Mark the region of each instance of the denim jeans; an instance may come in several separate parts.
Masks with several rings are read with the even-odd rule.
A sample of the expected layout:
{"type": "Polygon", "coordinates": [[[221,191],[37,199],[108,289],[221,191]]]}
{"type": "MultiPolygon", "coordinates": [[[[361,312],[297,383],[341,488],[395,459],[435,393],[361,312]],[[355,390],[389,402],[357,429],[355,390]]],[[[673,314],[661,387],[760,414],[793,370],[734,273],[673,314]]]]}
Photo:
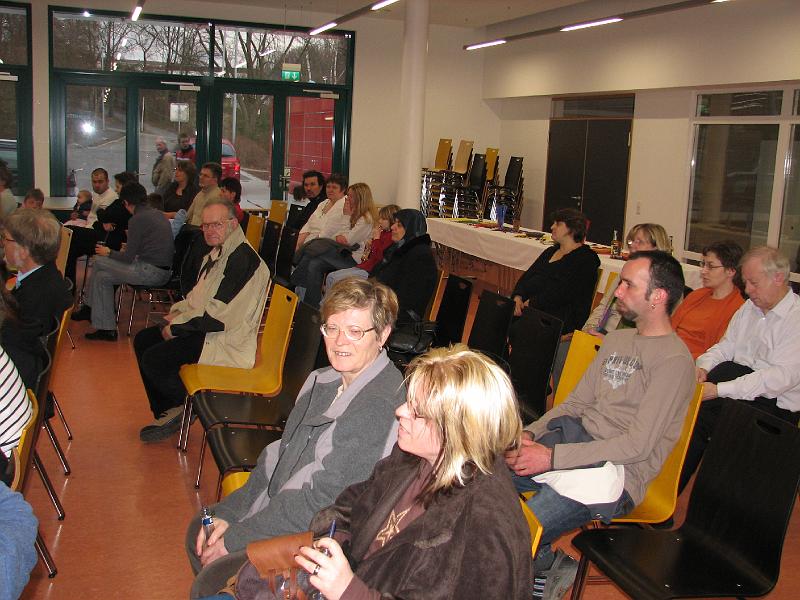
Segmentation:
{"type": "Polygon", "coordinates": [[[159,286],[170,280],[171,270],[163,269],[138,260],[128,263],[108,257],[97,256],[89,279],[86,304],[92,308],[91,315],[92,327],[103,330],[116,330],[114,291],[114,286],[125,283],[132,285],[159,286]]]}
{"type": "Polygon", "coordinates": [[[329,273],[326,278],[326,289],[329,289],[339,281],[348,277],[357,277],[366,279],[370,276],[368,272],[358,267],[351,267],[353,268],[340,269],[329,273]]]}
{"type": "MultiPolygon", "coordinates": [[[[550,545],[563,534],[578,528],[592,520],[593,516],[591,511],[586,505],[561,495],[554,491],[549,485],[536,483],[531,477],[512,474],[512,478],[518,492],[532,491],[536,492],[526,503],[542,525],[542,536],[539,548],[534,561],[534,572],[539,572],[550,567],[554,559],[554,554],[550,545]]],[[[614,516],[621,516],[633,510],[634,504],[627,491],[624,491],[618,501],[614,516]]]]}

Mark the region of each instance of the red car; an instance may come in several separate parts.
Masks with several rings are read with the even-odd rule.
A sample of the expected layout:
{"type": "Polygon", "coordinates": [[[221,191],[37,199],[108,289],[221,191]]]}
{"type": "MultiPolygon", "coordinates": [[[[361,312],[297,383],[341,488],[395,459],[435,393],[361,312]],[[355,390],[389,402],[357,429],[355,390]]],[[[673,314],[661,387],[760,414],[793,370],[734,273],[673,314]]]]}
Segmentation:
{"type": "MultiPolygon", "coordinates": [[[[240,161],[236,154],[235,146],[227,139],[222,138],[221,155],[222,178],[232,177],[236,179],[240,179],[240,161]]],[[[191,137],[189,141],[194,147],[196,143],[196,137],[191,137]]]]}

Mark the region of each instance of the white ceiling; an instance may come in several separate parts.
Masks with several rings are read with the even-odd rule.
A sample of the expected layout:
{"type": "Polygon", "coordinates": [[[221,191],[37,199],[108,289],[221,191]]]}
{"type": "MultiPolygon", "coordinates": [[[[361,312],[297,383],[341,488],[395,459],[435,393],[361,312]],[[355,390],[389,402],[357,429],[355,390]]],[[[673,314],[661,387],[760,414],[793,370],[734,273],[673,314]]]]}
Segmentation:
{"type": "MultiPolygon", "coordinates": [[[[582,0],[431,0],[431,23],[445,25],[475,28],[519,18],[562,7],[581,3],[582,0]]],[[[370,0],[234,0],[234,3],[278,9],[287,8],[291,11],[301,10],[342,15],[367,5],[370,0]]],[[[404,3],[403,0],[380,11],[382,17],[404,19],[404,3]]],[[[201,0],[218,4],[219,0],[201,0]]]]}

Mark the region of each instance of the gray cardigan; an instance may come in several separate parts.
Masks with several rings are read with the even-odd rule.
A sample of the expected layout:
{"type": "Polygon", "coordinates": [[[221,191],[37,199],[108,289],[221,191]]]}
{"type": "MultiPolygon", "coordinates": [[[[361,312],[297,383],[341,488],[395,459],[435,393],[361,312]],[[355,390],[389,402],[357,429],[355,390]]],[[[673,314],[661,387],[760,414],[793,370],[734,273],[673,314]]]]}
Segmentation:
{"type": "Polygon", "coordinates": [[[306,530],[316,512],[333,503],[339,493],[348,486],[367,479],[377,461],[389,454],[396,439],[395,409],[405,400],[405,388],[401,374],[383,353],[333,402],[341,383],[341,375],[331,368],[314,371],[305,382],[287,422],[282,439],[267,446],[259,457],[257,465],[246,484],[215,506],[216,515],[230,524],[224,536],[226,549],[230,552],[242,550],[252,541],[306,530]]]}

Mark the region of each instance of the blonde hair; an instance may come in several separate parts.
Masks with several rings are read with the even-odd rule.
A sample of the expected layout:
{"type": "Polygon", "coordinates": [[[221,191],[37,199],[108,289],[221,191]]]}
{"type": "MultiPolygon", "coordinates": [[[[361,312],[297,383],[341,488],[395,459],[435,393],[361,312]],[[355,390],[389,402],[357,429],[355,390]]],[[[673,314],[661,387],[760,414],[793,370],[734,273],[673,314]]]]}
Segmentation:
{"type": "Polygon", "coordinates": [[[89,199],[92,199],[92,192],[86,189],[82,189],[77,193],[76,198],[79,199],[82,197],[89,199]]]}
{"type": "Polygon", "coordinates": [[[399,206],[395,204],[390,204],[380,208],[378,215],[378,219],[386,219],[391,224],[394,219],[395,214],[400,210],[399,206]]]}
{"type": "Polygon", "coordinates": [[[637,233],[641,232],[655,249],[666,252],[671,252],[669,237],[665,229],[661,225],[652,223],[643,223],[632,226],[626,238],[626,242],[632,241],[637,233]]]}
{"type": "Polygon", "coordinates": [[[359,219],[363,217],[372,224],[375,220],[375,207],[371,190],[369,186],[365,183],[356,183],[349,186],[347,190],[347,195],[350,200],[351,206],[350,225],[351,229],[355,226],[359,219]]]}
{"type": "Polygon", "coordinates": [[[376,281],[353,277],[349,277],[337,282],[326,294],[321,305],[321,317],[324,324],[330,316],[351,309],[369,309],[371,313],[371,321],[377,335],[380,336],[387,327],[392,328],[397,318],[399,304],[395,292],[385,285],[376,281]]]}
{"type": "Polygon", "coordinates": [[[441,448],[430,479],[420,496],[426,505],[437,495],[457,486],[464,486],[478,472],[490,474],[499,455],[520,440],[522,425],[513,386],[505,372],[491,360],[460,343],[449,348],[436,348],[417,358],[410,364],[407,378],[408,398],[413,402],[416,414],[431,423],[441,442],[441,448]]]}

